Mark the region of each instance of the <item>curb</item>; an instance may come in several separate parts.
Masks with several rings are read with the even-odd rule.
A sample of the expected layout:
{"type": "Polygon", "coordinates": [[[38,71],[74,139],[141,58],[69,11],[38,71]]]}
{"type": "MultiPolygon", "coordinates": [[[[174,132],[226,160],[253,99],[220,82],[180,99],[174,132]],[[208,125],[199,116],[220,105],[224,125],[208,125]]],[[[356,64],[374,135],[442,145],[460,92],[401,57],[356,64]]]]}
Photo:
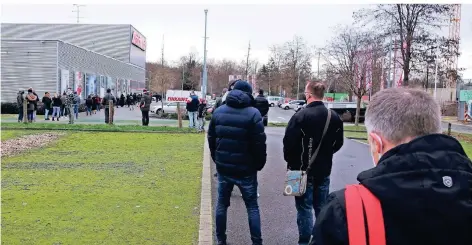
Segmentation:
{"type": "Polygon", "coordinates": [[[213,243],[212,205],[211,186],[211,170],[210,153],[207,138],[205,133],[204,143],[203,162],[202,173],[201,182],[202,180],[200,211],[200,217],[199,232],[198,245],[212,245],[213,243]]]}

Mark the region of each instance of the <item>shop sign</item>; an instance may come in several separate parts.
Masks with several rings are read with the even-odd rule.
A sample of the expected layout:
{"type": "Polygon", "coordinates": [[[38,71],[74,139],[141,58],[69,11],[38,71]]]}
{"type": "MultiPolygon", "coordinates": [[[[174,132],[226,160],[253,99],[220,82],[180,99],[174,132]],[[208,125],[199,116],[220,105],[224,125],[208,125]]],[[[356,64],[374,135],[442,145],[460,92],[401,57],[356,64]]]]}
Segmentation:
{"type": "Polygon", "coordinates": [[[139,32],[135,31],[133,31],[132,38],[132,44],[136,46],[144,51],[146,50],[146,40],[139,32]]]}

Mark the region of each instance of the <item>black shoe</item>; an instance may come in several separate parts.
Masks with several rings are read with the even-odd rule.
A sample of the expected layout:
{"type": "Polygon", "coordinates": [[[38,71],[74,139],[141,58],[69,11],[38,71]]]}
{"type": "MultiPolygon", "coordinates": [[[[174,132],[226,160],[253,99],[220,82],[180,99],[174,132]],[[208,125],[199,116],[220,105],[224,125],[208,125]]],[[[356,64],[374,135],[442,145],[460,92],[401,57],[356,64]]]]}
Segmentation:
{"type": "Polygon", "coordinates": [[[218,245],[227,245],[227,243],[222,241],[218,241],[217,244],[218,245]]]}

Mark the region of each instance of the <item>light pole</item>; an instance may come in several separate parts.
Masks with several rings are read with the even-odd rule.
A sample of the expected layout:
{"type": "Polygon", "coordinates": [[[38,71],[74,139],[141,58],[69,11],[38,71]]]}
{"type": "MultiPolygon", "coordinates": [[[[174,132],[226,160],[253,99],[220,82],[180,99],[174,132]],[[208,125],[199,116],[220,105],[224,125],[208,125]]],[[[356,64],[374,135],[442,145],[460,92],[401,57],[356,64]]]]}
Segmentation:
{"type": "MultiPolygon", "coordinates": [[[[436,49],[436,53],[435,66],[435,71],[434,88],[434,97],[436,100],[437,94],[437,84],[438,76],[437,78],[438,68],[438,49],[436,49]]],[[[439,44],[438,47],[439,49],[439,44]]]]}
{"type": "Polygon", "coordinates": [[[299,70],[298,73],[298,77],[297,81],[298,79],[297,92],[297,101],[299,98],[299,94],[300,80],[300,74],[301,70],[299,70]]]}
{"type": "Polygon", "coordinates": [[[207,51],[206,47],[207,35],[207,17],[208,9],[206,9],[204,10],[205,16],[205,29],[204,44],[204,48],[203,67],[203,79],[202,94],[203,98],[206,98],[207,79],[207,66],[206,61],[207,51]]]}

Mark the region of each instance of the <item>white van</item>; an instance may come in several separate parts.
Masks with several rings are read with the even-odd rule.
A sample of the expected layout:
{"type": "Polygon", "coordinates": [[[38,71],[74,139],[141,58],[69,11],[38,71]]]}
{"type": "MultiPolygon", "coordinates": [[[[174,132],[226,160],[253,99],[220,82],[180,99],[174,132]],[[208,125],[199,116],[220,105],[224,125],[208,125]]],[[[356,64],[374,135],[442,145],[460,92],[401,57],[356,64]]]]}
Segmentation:
{"type": "Polygon", "coordinates": [[[281,100],[285,99],[284,98],[279,96],[268,96],[267,99],[269,103],[270,106],[273,107],[281,100]]]}

